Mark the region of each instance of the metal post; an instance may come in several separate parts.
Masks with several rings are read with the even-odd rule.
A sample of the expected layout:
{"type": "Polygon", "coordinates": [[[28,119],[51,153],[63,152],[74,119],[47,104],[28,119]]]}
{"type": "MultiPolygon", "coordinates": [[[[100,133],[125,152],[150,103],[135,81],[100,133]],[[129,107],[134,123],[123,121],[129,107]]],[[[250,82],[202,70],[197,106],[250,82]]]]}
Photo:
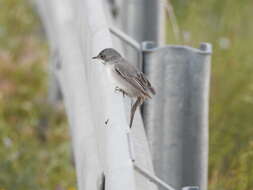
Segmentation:
{"type": "MultiPolygon", "coordinates": [[[[120,28],[127,34],[140,43],[143,41],[151,40],[157,43],[164,43],[164,28],[165,26],[164,17],[165,19],[162,3],[156,0],[125,0],[120,3],[120,12],[121,24],[120,28]]],[[[139,65],[137,61],[138,59],[138,54],[132,49],[128,47],[124,47],[126,56],[130,61],[141,69],[142,69],[142,65],[139,65]]]]}
{"type": "Polygon", "coordinates": [[[129,35],[133,37],[136,40],[140,42],[145,41],[152,41],[159,42],[161,39],[161,33],[160,31],[164,29],[164,23],[160,23],[163,19],[162,18],[163,7],[161,2],[156,0],[157,1],[151,0],[126,0],[123,5],[124,9],[122,9],[124,18],[123,26],[123,30],[129,35]]]}
{"type": "Polygon", "coordinates": [[[199,50],[186,46],[166,46],[161,48],[157,48],[151,43],[146,43],[143,45],[144,57],[144,69],[157,91],[157,95],[150,101],[144,105],[144,121],[147,131],[147,135],[150,142],[156,174],[163,180],[178,189],[184,186],[199,186],[201,190],[207,190],[208,132],[208,97],[209,91],[211,46],[208,44],[202,44],[199,50]]]}
{"type": "Polygon", "coordinates": [[[114,35],[121,39],[122,41],[123,42],[127,44],[133,48],[138,52],[141,51],[141,47],[140,43],[139,43],[129,36],[120,30],[114,27],[110,27],[110,32],[114,35]]]}
{"type": "Polygon", "coordinates": [[[186,186],[188,187],[183,187],[182,190],[200,190],[198,186],[186,186]]]}
{"type": "Polygon", "coordinates": [[[156,184],[162,188],[166,189],[167,190],[175,190],[174,188],[167,184],[156,176],[148,171],[140,167],[135,163],[134,166],[135,170],[142,175],[152,182],[156,184]]]}

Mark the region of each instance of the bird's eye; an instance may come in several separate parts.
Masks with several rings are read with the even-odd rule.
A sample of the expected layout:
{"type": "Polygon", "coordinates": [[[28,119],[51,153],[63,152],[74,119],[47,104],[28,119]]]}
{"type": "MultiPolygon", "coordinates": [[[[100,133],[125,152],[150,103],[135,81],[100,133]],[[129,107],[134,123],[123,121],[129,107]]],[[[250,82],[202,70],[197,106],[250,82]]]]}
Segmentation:
{"type": "Polygon", "coordinates": [[[105,57],[105,55],[101,55],[101,58],[104,59],[105,57]]]}

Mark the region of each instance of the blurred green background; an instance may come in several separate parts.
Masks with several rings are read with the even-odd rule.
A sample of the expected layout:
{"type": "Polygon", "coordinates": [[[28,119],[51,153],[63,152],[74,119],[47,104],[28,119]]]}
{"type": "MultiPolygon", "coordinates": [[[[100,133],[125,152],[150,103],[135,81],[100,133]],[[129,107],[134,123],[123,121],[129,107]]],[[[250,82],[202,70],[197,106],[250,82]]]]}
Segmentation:
{"type": "MultiPolygon", "coordinates": [[[[37,16],[27,0],[0,0],[0,15],[0,159],[0,190],[52,190],[76,190],[76,183],[75,174],[71,160],[70,143],[66,118],[62,109],[53,110],[46,102],[47,96],[47,75],[48,48],[37,16]]],[[[167,23],[168,43],[186,44],[197,47],[203,41],[212,43],[214,50],[212,62],[211,94],[210,99],[210,146],[209,169],[209,190],[253,190],[253,117],[252,113],[253,107],[253,63],[252,59],[253,43],[253,0],[207,0],[203,1],[197,0],[171,0],[177,19],[180,31],[180,41],[176,39],[169,22],[167,23]]]]}

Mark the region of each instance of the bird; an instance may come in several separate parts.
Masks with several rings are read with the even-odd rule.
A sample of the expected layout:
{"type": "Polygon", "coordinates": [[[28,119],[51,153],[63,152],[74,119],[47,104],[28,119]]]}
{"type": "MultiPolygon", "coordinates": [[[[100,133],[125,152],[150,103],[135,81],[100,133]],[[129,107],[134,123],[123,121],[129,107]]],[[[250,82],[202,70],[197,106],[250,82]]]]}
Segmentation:
{"type": "Polygon", "coordinates": [[[133,127],[132,126],[134,117],[137,107],[142,105],[146,99],[151,99],[156,93],[154,88],[146,77],[143,72],[142,72],[136,67],[123,57],[121,55],[119,52],[112,48],[106,48],[101,51],[98,55],[91,59],[97,59],[102,60],[102,62],[106,68],[107,72],[112,79],[115,86],[115,91],[121,92],[125,98],[125,95],[136,100],[132,107],[131,107],[129,128],[133,127]]]}

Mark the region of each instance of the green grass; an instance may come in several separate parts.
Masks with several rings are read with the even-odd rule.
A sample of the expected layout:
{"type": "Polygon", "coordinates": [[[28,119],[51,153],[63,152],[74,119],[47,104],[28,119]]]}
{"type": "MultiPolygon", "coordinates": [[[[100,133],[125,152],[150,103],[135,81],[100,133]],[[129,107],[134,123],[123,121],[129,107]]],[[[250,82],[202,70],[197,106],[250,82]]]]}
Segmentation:
{"type": "Polygon", "coordinates": [[[71,163],[70,141],[65,114],[62,110],[53,111],[47,103],[47,64],[48,56],[46,42],[40,39],[40,29],[38,19],[26,1],[22,0],[17,1],[11,0],[1,0],[0,5],[1,9],[0,14],[0,159],[0,190],[50,190],[59,188],[64,189],[74,189],[76,185],[75,172],[71,163]]]}
{"type": "MultiPolygon", "coordinates": [[[[210,108],[210,145],[209,168],[209,189],[212,190],[226,189],[247,190],[253,189],[253,126],[253,119],[252,115],[253,105],[253,61],[252,57],[253,47],[252,45],[253,41],[253,26],[251,18],[253,17],[253,1],[247,0],[240,1],[236,0],[210,0],[202,1],[194,0],[190,1],[180,0],[174,0],[172,1],[181,31],[190,33],[191,39],[185,43],[182,36],[181,42],[197,47],[200,42],[209,42],[213,44],[210,108]],[[223,47],[219,44],[224,40],[229,42],[228,47],[223,47]]],[[[168,41],[174,43],[178,43],[175,39],[169,24],[168,26],[168,41]]]]}
{"type": "MultiPolygon", "coordinates": [[[[46,41],[41,36],[41,29],[36,15],[25,0],[0,0],[0,15],[0,159],[0,190],[39,190],[63,188],[68,190],[76,188],[75,173],[71,161],[70,140],[65,113],[61,110],[55,111],[46,103],[47,95],[47,61],[48,57],[46,41]]],[[[179,27],[181,32],[189,36],[185,41],[182,34],[180,41],[176,40],[168,22],[168,39],[169,43],[185,44],[198,47],[200,42],[209,42],[213,44],[212,72],[210,106],[210,141],[209,174],[209,190],[253,190],[253,126],[253,119],[252,115],[253,105],[253,61],[252,57],[253,47],[253,26],[252,22],[253,14],[253,0],[207,0],[203,1],[197,0],[171,0],[178,20],[179,27]],[[224,48],[221,44],[222,40],[225,44],[224,48]]]]}

